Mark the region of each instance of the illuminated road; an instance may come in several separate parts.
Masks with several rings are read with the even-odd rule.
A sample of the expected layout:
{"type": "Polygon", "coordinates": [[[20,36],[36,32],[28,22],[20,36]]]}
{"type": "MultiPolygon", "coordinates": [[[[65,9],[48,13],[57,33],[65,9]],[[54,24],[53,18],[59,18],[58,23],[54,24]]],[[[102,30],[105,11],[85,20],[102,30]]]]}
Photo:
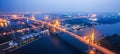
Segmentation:
{"type": "MultiPolygon", "coordinates": [[[[51,27],[55,28],[60,31],[62,31],[71,35],[75,38],[79,40],[88,45],[89,43],[89,41],[81,37],[80,36],[66,30],[62,28],[53,26],[54,25],[43,21],[37,20],[32,20],[35,21],[43,23],[41,24],[46,24],[51,27]]],[[[105,48],[96,44],[92,43],[91,42],[90,46],[97,49],[97,50],[102,52],[106,54],[117,54],[113,52],[108,49],[105,48]]]]}
{"type": "MultiPolygon", "coordinates": [[[[73,36],[75,38],[85,43],[85,44],[89,44],[89,41],[86,40],[78,35],[75,34],[64,29],[59,27],[55,27],[51,24],[47,24],[49,23],[46,24],[57,29],[64,32],[69,34],[73,36]]],[[[93,43],[91,43],[90,46],[95,48],[100,51],[106,54],[117,54],[109,50],[98,45],[93,43]]]]}
{"type": "MultiPolygon", "coordinates": [[[[83,38],[78,35],[68,31],[62,28],[54,26],[54,25],[47,22],[46,22],[39,20],[35,20],[34,18],[30,19],[32,18],[28,18],[26,19],[32,20],[36,22],[41,22],[39,23],[45,24],[60,31],[70,34],[71,36],[75,38],[88,45],[89,45],[89,40],[87,40],[83,38]]],[[[96,44],[92,43],[90,43],[90,46],[98,50],[99,51],[104,53],[105,54],[117,54],[113,52],[108,49],[105,48],[96,44]]]]}

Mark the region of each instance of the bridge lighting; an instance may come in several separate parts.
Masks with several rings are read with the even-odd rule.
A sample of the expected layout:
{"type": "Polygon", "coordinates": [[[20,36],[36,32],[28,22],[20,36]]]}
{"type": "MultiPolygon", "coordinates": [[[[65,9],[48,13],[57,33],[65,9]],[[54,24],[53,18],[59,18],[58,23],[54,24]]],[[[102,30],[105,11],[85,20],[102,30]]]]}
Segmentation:
{"type": "Polygon", "coordinates": [[[32,15],[31,20],[36,20],[34,15],[32,15]]]}
{"type": "Polygon", "coordinates": [[[54,24],[57,28],[58,27],[60,26],[60,22],[57,18],[54,22],[56,23],[54,24]]]}
{"type": "MultiPolygon", "coordinates": [[[[53,28],[54,27],[60,27],[60,23],[58,19],[54,20],[53,28]]],[[[51,31],[56,32],[56,29],[54,28],[51,29],[53,30],[51,31]]]]}
{"type": "Polygon", "coordinates": [[[91,37],[91,42],[94,43],[95,35],[94,29],[93,29],[91,37]]]}

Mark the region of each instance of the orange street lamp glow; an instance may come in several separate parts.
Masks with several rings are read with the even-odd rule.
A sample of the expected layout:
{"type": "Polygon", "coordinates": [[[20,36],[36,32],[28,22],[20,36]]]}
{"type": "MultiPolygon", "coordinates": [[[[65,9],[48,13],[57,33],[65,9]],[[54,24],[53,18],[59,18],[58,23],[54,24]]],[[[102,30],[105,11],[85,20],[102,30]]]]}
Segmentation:
{"type": "Polygon", "coordinates": [[[90,50],[89,54],[96,54],[94,50],[90,50]]]}

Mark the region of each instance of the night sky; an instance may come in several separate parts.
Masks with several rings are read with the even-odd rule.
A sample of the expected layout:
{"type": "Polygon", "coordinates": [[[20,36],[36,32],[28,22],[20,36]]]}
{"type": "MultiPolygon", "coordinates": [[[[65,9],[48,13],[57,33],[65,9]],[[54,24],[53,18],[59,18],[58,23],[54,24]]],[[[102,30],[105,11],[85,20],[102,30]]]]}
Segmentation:
{"type": "Polygon", "coordinates": [[[52,12],[58,12],[62,11],[71,12],[79,12],[77,11],[86,12],[120,12],[120,0],[0,0],[0,12],[13,12],[28,11],[37,11],[52,12]]]}

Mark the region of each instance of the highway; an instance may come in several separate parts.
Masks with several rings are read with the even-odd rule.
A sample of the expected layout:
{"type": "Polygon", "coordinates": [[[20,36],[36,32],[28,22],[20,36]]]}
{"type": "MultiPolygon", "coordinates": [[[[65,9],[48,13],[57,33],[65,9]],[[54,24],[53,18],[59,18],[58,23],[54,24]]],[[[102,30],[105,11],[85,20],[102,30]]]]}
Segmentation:
{"type": "MultiPolygon", "coordinates": [[[[75,38],[79,40],[88,45],[89,43],[89,41],[81,37],[80,36],[68,31],[64,29],[59,27],[55,27],[51,24],[47,24],[49,23],[46,24],[57,29],[64,32],[69,34],[73,36],[75,38]]],[[[90,43],[90,46],[97,49],[98,50],[106,54],[117,54],[103,47],[93,43],[90,43]]]]}
{"type": "MultiPolygon", "coordinates": [[[[34,20],[36,19],[33,20],[32,18],[33,21],[40,22],[43,24],[45,24],[51,27],[55,28],[60,31],[62,31],[69,34],[75,38],[88,45],[89,43],[89,41],[81,37],[80,36],[68,31],[64,29],[59,27],[53,26],[53,24],[50,24],[50,23],[39,20],[34,20]]],[[[92,43],[90,43],[90,46],[98,50],[99,51],[103,52],[105,54],[117,54],[114,52],[110,51],[110,50],[96,44],[92,43]]]]}
{"type": "MultiPolygon", "coordinates": [[[[29,19],[34,21],[39,22],[43,24],[47,25],[60,31],[69,34],[72,37],[80,41],[80,42],[83,42],[84,44],[91,46],[91,47],[95,48],[97,50],[105,54],[117,54],[115,52],[113,52],[112,51],[94,43],[93,43],[92,42],[89,44],[89,40],[85,39],[80,36],[76,34],[74,34],[74,33],[70,32],[63,28],[61,28],[57,26],[54,26],[54,24],[50,24],[51,23],[45,22],[45,21],[41,21],[41,20],[29,19]]],[[[41,42],[41,44],[40,45],[38,44],[39,46],[43,44],[43,45],[46,45],[52,47],[52,48],[47,47],[47,48],[44,48],[45,46],[43,47],[43,49],[42,49],[44,53],[46,53],[46,54],[51,54],[52,53],[52,54],[56,54],[57,53],[57,54],[66,54],[66,53],[60,53],[61,50],[58,50],[59,51],[55,50],[56,47],[54,46],[53,48],[51,44],[51,42],[49,42],[50,40],[45,38],[45,40],[48,40],[48,42],[41,42]],[[51,51],[52,49],[54,49],[53,51],[51,51]],[[53,53],[54,50],[56,51],[53,53]],[[45,44],[45,43],[48,43],[48,44],[45,44]],[[49,49],[51,50],[49,51],[49,49]],[[47,52],[46,50],[48,50],[47,52]],[[46,52],[44,52],[45,50],[46,52]]],[[[35,50],[36,52],[38,54],[39,52],[42,53],[42,52],[40,52],[41,50],[38,48],[38,46],[31,44],[31,46],[29,46],[27,48],[25,47],[28,50],[28,49],[31,50],[27,53],[27,51],[24,51],[24,50],[20,50],[23,51],[23,53],[21,52],[23,54],[23,53],[26,53],[29,54],[30,51],[32,53],[32,50],[35,50]],[[36,47],[36,51],[34,47],[36,47]],[[38,52],[37,50],[39,50],[38,52]],[[32,49],[32,48],[34,48],[32,49]],[[30,48],[30,49],[29,48],[30,48]]],[[[68,51],[68,52],[66,51],[67,52],[67,54],[69,54],[69,53],[72,54],[72,51],[68,51]]],[[[75,53],[73,52],[73,54],[75,53]]],[[[35,54],[35,53],[33,53],[33,54],[35,54]]],[[[61,47],[61,46],[58,46],[61,47]]],[[[63,47],[63,48],[65,48],[63,47]]],[[[40,42],[39,42],[40,43],[40,42]]],[[[79,46],[78,47],[79,47],[79,46]]],[[[66,50],[66,49],[65,49],[66,50]]],[[[63,50],[64,51],[64,50],[63,50]]],[[[17,52],[17,51],[16,51],[17,52]]],[[[34,52],[34,51],[33,51],[34,52]]],[[[20,53],[20,52],[19,52],[20,53]]]]}

